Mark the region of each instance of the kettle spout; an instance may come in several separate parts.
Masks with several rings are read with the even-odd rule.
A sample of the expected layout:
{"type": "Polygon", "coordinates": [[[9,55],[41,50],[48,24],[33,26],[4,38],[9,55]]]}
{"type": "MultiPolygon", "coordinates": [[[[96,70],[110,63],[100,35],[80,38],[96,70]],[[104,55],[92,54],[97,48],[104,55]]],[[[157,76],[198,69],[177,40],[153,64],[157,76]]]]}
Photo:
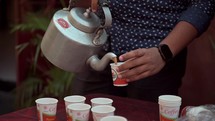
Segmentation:
{"type": "Polygon", "coordinates": [[[116,57],[117,57],[114,53],[110,52],[106,54],[101,58],[103,59],[100,60],[97,55],[94,55],[90,57],[87,61],[87,64],[91,66],[94,70],[99,71],[100,71],[104,70],[110,60],[115,61],[116,57]]]}

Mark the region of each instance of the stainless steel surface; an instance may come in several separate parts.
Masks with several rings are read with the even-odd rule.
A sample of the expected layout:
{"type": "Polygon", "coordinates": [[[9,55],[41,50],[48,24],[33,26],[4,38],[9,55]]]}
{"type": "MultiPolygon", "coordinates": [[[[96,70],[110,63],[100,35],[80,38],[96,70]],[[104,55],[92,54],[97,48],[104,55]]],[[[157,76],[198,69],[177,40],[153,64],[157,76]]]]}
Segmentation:
{"type": "MultiPolygon", "coordinates": [[[[41,46],[42,51],[46,58],[52,63],[58,67],[64,70],[77,73],[82,71],[90,64],[92,68],[98,71],[101,71],[113,57],[116,57],[116,55],[112,53],[113,54],[108,54],[103,58],[101,60],[103,62],[99,62],[100,60],[96,59],[92,59],[92,64],[88,59],[92,57],[97,55],[107,40],[107,34],[104,28],[100,28],[101,26],[94,23],[100,19],[95,17],[94,19],[84,20],[88,18],[83,18],[84,9],[77,8],[73,8],[70,12],[65,10],[60,10],[55,13],[45,34],[42,41],[41,46]],[[79,24],[74,26],[72,21],[71,23],[71,18],[75,18],[74,20],[80,22],[79,24]],[[88,31],[92,31],[91,33],[81,30],[83,29],[88,31]],[[74,11],[78,13],[72,14],[70,13],[74,11]],[[77,25],[86,26],[80,29],[80,26],[77,25]],[[87,63],[88,60],[88,64],[87,63]]],[[[87,11],[89,12],[84,14],[90,14],[91,17],[95,15],[94,13],[88,13],[91,11],[87,11]]],[[[96,22],[99,23],[101,22],[96,22]]]]}
{"type": "Polygon", "coordinates": [[[116,59],[116,55],[110,52],[110,53],[105,54],[101,60],[100,61],[96,55],[91,56],[87,61],[87,64],[91,66],[94,70],[100,71],[104,70],[107,65],[109,61],[109,60],[113,60],[113,62],[115,57],[116,59]]]}
{"type": "Polygon", "coordinates": [[[90,9],[78,8],[77,7],[72,9],[71,8],[69,15],[68,13],[68,18],[72,25],[78,29],[85,32],[90,33],[92,33],[96,31],[96,30],[100,25],[100,20],[96,15],[95,13],[91,12],[91,10],[90,9]]]}

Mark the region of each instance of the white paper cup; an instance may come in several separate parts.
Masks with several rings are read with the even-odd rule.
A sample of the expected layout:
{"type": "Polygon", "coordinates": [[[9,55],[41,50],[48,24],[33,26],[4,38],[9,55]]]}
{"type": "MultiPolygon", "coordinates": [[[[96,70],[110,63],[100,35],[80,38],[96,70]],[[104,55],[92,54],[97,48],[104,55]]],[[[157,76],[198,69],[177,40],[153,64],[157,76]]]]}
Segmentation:
{"type": "Polygon", "coordinates": [[[86,97],[79,95],[70,95],[72,96],[68,96],[64,97],[65,107],[66,113],[68,118],[68,115],[69,117],[67,106],[71,104],[78,103],[85,103],[86,97]]]}
{"type": "Polygon", "coordinates": [[[65,106],[66,108],[69,104],[78,103],[85,103],[86,97],[79,95],[70,95],[72,96],[68,96],[64,97],[65,106]]]}
{"type": "Polygon", "coordinates": [[[159,105],[160,119],[160,121],[174,121],[178,118],[181,104],[181,97],[173,95],[163,95],[159,96],[159,102],[158,100],[159,105]]]}
{"type": "Polygon", "coordinates": [[[68,115],[67,120],[70,121],[88,121],[89,119],[89,114],[91,106],[89,104],[81,103],[72,103],[74,104],[69,104],[68,107],[68,115]]]}
{"type": "Polygon", "coordinates": [[[126,121],[128,120],[124,117],[120,116],[105,116],[107,117],[103,117],[100,121],[126,121]]]}
{"type": "Polygon", "coordinates": [[[37,106],[37,112],[39,121],[54,121],[56,120],[56,116],[57,106],[58,100],[54,98],[40,98],[35,101],[37,106]]]}
{"type": "Polygon", "coordinates": [[[90,100],[91,102],[92,107],[99,105],[112,105],[113,101],[113,100],[109,98],[97,97],[99,98],[94,98],[90,100]]]}
{"type": "Polygon", "coordinates": [[[101,119],[102,118],[108,116],[113,116],[115,111],[115,107],[108,105],[97,105],[99,106],[95,106],[91,108],[93,119],[95,121],[100,121],[101,119]]]}
{"type": "Polygon", "coordinates": [[[111,68],[113,83],[114,86],[127,86],[128,85],[128,81],[127,83],[126,79],[122,79],[118,78],[118,74],[123,73],[121,72],[117,72],[116,68],[124,63],[125,62],[118,62],[117,64],[113,63],[110,64],[111,68]]]}

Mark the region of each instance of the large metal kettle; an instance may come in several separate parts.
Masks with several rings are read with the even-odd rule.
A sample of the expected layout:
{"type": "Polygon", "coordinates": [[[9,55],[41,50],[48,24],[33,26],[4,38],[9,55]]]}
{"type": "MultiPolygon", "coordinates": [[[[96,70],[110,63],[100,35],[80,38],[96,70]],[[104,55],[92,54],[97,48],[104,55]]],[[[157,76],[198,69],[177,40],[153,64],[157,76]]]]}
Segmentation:
{"type": "Polygon", "coordinates": [[[112,20],[111,14],[108,7],[102,7],[105,17],[105,21],[103,25],[100,18],[90,9],[86,9],[78,7],[75,7],[70,10],[66,9],[59,10],[55,13],[42,40],[41,45],[41,49],[45,57],[52,63],[56,66],[64,70],[76,73],[83,71],[88,66],[92,67],[94,70],[99,71],[103,70],[107,65],[110,60],[114,60],[117,56],[115,54],[110,52],[103,56],[101,60],[98,59],[97,55],[101,50],[103,45],[106,43],[108,36],[104,28],[111,26],[112,20]]]}

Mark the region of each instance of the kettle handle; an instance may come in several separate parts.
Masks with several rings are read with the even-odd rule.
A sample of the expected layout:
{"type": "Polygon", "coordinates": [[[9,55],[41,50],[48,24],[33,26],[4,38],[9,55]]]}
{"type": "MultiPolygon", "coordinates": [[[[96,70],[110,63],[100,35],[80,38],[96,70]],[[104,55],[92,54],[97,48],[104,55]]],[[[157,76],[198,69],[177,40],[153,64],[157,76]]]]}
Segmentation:
{"type": "Polygon", "coordinates": [[[99,39],[103,32],[103,29],[101,28],[99,29],[98,29],[94,38],[92,42],[93,42],[94,45],[99,46],[100,44],[100,43],[99,39]]]}
{"type": "Polygon", "coordinates": [[[105,17],[105,20],[104,25],[100,25],[102,26],[98,28],[96,32],[96,36],[94,37],[93,41],[92,41],[94,45],[100,45],[99,40],[99,39],[103,32],[103,28],[108,27],[110,27],[112,23],[112,17],[109,7],[102,7],[105,17]]]}
{"type": "Polygon", "coordinates": [[[105,27],[110,27],[112,23],[112,17],[109,7],[103,6],[105,7],[102,7],[105,17],[105,20],[104,25],[101,26],[105,27]]]}

